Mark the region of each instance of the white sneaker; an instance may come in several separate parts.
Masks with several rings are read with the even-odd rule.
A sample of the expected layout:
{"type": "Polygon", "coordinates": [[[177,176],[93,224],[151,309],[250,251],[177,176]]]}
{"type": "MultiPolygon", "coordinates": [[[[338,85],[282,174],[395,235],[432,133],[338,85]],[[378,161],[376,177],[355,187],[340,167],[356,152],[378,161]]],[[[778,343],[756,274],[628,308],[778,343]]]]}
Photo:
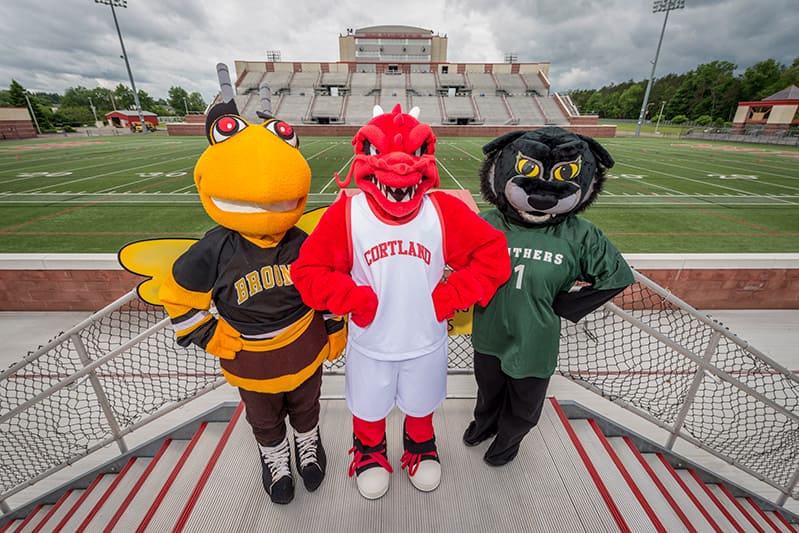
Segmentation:
{"type": "Polygon", "coordinates": [[[414,487],[423,492],[429,492],[434,490],[439,486],[441,478],[441,467],[440,463],[434,460],[424,460],[419,463],[418,467],[413,475],[408,472],[409,479],[414,487]]]}
{"type": "Polygon", "coordinates": [[[371,500],[377,499],[385,495],[389,487],[390,475],[393,470],[387,458],[386,440],[384,436],[380,444],[372,447],[365,446],[357,437],[353,436],[353,446],[348,452],[353,454],[353,459],[349,469],[349,477],[356,476],[356,484],[360,494],[365,498],[371,500]]]}
{"type": "Polygon", "coordinates": [[[356,483],[360,494],[365,498],[370,500],[379,499],[387,493],[389,486],[390,474],[384,467],[374,467],[364,471],[356,476],[356,483]]]}
{"type": "Polygon", "coordinates": [[[423,492],[429,492],[434,490],[439,486],[441,478],[441,468],[434,437],[427,441],[419,443],[412,440],[405,431],[404,438],[404,452],[401,459],[402,469],[407,469],[409,479],[414,487],[423,492]]]}

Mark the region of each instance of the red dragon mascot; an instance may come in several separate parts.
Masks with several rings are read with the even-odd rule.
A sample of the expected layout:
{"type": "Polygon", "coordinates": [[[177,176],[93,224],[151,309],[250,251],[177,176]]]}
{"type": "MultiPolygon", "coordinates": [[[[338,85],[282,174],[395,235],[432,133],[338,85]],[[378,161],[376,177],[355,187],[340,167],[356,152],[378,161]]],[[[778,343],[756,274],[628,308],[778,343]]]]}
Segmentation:
{"type": "Polygon", "coordinates": [[[373,119],[359,130],[354,138],[355,156],[346,180],[338,184],[345,188],[353,178],[361,194],[343,195],[329,207],[303,245],[291,269],[292,278],[304,301],[311,307],[350,317],[345,370],[346,400],[353,417],[353,457],[349,474],[356,477],[358,491],[367,499],[379,499],[388,489],[392,468],[387,453],[386,418],[395,405],[404,415],[402,469],[406,469],[413,487],[425,492],[434,490],[440,484],[441,468],[435,441],[433,413],[446,397],[447,351],[447,320],[459,309],[465,309],[478,302],[484,306],[511,272],[505,236],[490,226],[456,196],[435,189],[439,184],[435,148],[436,139],[429,125],[417,121],[418,108],[404,114],[398,104],[389,114],[376,105],[373,119]]]}

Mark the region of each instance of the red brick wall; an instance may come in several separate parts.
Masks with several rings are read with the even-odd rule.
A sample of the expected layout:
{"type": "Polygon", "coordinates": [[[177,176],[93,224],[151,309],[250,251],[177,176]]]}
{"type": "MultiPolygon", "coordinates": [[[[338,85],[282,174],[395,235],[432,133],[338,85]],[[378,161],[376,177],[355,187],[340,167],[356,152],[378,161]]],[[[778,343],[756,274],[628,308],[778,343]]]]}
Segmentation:
{"type": "Polygon", "coordinates": [[[0,270],[0,311],[97,311],[121,297],[137,286],[144,279],[124,270],[0,270]]]}
{"type": "Polygon", "coordinates": [[[4,120],[0,122],[0,140],[11,139],[17,139],[36,138],[37,133],[31,120],[4,120]]]}
{"type": "MultiPolygon", "coordinates": [[[[643,274],[668,290],[695,308],[704,310],[719,309],[799,309],[799,269],[694,269],[664,270],[640,270],[643,274]]],[[[135,288],[143,278],[122,270],[0,270],[0,311],[97,311],[135,288]]]]}

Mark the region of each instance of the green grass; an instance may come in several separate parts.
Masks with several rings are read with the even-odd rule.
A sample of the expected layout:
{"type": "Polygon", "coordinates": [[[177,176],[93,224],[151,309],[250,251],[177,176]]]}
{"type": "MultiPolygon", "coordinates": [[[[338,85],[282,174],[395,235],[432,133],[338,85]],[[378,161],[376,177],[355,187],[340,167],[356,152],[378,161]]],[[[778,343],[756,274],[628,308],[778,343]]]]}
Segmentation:
{"type": "MultiPolygon", "coordinates": [[[[193,165],[207,145],[205,137],[170,137],[161,132],[155,134],[11,141],[0,143],[0,253],[113,253],[129,241],[160,237],[199,237],[213,225],[199,203],[192,180],[193,165]]],[[[672,138],[619,137],[600,140],[617,160],[601,198],[583,215],[597,224],[624,253],[759,252],[799,252],[799,148],[710,142],[672,138]]],[[[300,146],[313,171],[309,208],[330,204],[338,190],[332,175],[345,176],[353,153],[349,138],[303,137],[300,146]]],[[[478,169],[482,158],[481,146],[490,138],[440,138],[436,149],[442,188],[472,190],[481,210],[489,207],[479,199],[478,169]]]]}

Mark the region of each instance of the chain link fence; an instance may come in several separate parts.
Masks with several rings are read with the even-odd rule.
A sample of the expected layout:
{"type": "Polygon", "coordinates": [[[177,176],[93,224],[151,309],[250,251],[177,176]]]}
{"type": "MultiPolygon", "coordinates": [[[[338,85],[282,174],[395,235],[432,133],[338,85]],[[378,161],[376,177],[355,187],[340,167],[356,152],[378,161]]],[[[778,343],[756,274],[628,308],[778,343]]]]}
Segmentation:
{"type": "MultiPolygon", "coordinates": [[[[781,491],[783,499],[798,498],[799,454],[799,378],[747,344],[718,323],[700,313],[636,272],[636,283],[610,302],[575,325],[564,320],[558,373],[666,429],[672,435],[666,446],[671,448],[678,436],[712,453],[781,491]]],[[[225,383],[215,358],[198,349],[177,346],[164,309],[141,302],[133,292],[28,355],[0,374],[0,507],[7,513],[5,499],[83,457],[113,442],[126,453],[125,435],[225,383]]],[[[472,352],[469,334],[450,336],[449,373],[472,373],[472,352]]],[[[325,363],[326,374],[344,373],[344,359],[325,363]]]]}

